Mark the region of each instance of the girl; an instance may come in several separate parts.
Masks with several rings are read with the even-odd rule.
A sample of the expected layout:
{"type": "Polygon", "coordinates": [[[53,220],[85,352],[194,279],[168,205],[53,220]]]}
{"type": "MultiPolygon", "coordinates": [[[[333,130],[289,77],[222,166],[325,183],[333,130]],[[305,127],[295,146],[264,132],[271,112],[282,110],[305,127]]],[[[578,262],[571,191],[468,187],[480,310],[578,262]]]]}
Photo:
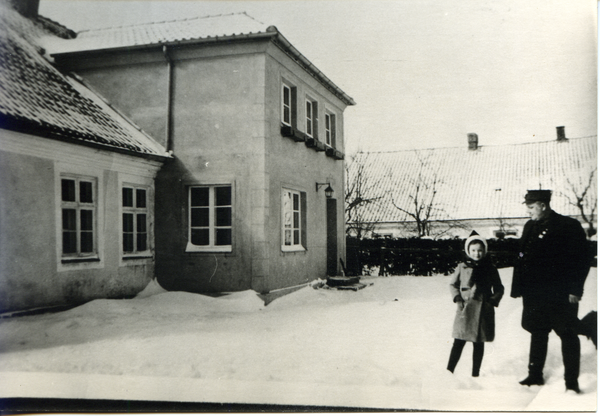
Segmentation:
{"type": "Polygon", "coordinates": [[[487,255],[487,242],[474,231],[465,242],[466,260],[458,265],[451,278],[450,289],[453,301],[458,305],[453,327],[454,344],[451,351],[447,369],[453,373],[462,353],[464,346],[467,341],[473,342],[473,358],[472,377],[478,377],[484,352],[484,342],[493,342],[495,333],[494,308],[498,306],[504,292],[504,287],[501,282],[498,272],[487,255]]]}

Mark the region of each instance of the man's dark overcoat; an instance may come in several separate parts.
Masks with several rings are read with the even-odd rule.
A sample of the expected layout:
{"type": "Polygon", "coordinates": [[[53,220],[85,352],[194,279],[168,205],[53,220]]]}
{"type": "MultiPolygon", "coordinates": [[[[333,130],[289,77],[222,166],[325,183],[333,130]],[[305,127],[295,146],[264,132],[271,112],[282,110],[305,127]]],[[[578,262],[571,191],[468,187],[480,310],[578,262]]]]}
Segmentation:
{"type": "Polygon", "coordinates": [[[568,295],[582,296],[585,280],[589,271],[590,264],[585,234],[579,221],[552,211],[546,219],[537,221],[529,220],[525,225],[520,242],[519,259],[514,271],[511,293],[511,297],[523,297],[525,301],[560,303],[568,303],[568,295]]]}
{"type": "Polygon", "coordinates": [[[555,330],[559,335],[575,331],[577,324],[578,305],[569,303],[569,295],[582,296],[585,281],[590,265],[585,234],[580,223],[576,220],[551,211],[547,218],[536,221],[530,220],[525,225],[520,242],[519,260],[514,270],[511,292],[512,297],[523,297],[523,306],[522,327],[530,332],[555,330]]]}

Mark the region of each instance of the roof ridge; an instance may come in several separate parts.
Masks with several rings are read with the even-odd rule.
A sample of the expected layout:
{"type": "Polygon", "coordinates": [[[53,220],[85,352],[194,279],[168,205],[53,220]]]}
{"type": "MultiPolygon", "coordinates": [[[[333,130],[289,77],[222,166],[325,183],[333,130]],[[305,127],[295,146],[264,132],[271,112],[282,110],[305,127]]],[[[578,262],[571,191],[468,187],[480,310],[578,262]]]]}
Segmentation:
{"type": "Polygon", "coordinates": [[[53,34],[61,38],[66,39],[71,39],[76,37],[76,32],[64,25],[56,21],[46,17],[42,15],[38,15],[34,20],[39,24],[45,29],[49,31],[53,34]]]}
{"type": "MultiPolygon", "coordinates": [[[[434,147],[424,148],[408,149],[376,151],[358,151],[357,154],[386,154],[406,152],[424,151],[433,150],[456,149],[467,149],[467,146],[447,146],[443,147],[434,147]]],[[[538,144],[554,143],[559,141],[554,139],[552,140],[548,140],[533,142],[499,144],[483,145],[479,145],[478,148],[489,147],[516,146],[538,144]]],[[[590,136],[585,136],[573,138],[567,138],[566,142],[567,141],[575,140],[586,139],[597,137],[597,135],[588,135],[590,136]]]]}
{"type": "Polygon", "coordinates": [[[247,14],[245,11],[240,12],[224,13],[212,15],[197,16],[193,17],[176,19],[160,21],[154,21],[142,23],[128,24],[124,25],[90,29],[84,29],[77,32],[77,34],[85,33],[106,31],[114,29],[119,29],[128,28],[139,27],[169,23],[181,22],[211,18],[220,17],[239,15],[244,15],[253,20],[259,23],[264,25],[264,23],[247,14]]]}

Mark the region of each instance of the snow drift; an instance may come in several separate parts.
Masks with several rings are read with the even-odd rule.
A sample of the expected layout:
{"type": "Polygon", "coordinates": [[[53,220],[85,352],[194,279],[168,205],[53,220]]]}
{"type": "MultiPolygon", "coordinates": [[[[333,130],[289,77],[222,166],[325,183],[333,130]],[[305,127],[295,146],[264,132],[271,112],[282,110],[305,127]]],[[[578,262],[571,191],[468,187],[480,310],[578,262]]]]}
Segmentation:
{"type": "MultiPolygon", "coordinates": [[[[356,292],[307,287],[265,304],[252,290],[214,298],[185,292],[167,292],[151,283],[137,298],[126,300],[99,300],[59,313],[5,319],[0,322],[0,396],[5,397],[43,397],[210,402],[357,407],[361,408],[478,411],[514,411],[543,410],[596,411],[597,379],[597,352],[591,341],[581,337],[582,349],[580,385],[584,394],[565,393],[559,338],[551,333],[544,386],[522,387],[517,382],[526,375],[529,336],[520,326],[521,300],[505,296],[496,312],[497,334],[494,343],[487,343],[480,378],[471,378],[471,345],[467,345],[454,375],[445,370],[452,342],[451,329],[455,307],[450,298],[447,277],[403,277],[362,278],[363,283],[373,284],[356,292]]],[[[596,269],[591,270],[580,307],[580,317],[597,308],[596,269]]],[[[501,269],[503,285],[510,288],[512,269],[501,269]]]]}

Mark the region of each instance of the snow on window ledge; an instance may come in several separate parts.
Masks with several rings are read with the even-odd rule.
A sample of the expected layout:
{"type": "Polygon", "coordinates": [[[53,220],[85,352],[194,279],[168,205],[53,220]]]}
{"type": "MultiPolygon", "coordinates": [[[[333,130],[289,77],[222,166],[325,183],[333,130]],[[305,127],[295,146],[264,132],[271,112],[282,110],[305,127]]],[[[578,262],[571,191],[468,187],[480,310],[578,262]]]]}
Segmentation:
{"type": "Polygon", "coordinates": [[[199,246],[195,245],[190,242],[188,242],[186,247],[185,252],[231,252],[233,247],[229,246],[199,246]]]}

